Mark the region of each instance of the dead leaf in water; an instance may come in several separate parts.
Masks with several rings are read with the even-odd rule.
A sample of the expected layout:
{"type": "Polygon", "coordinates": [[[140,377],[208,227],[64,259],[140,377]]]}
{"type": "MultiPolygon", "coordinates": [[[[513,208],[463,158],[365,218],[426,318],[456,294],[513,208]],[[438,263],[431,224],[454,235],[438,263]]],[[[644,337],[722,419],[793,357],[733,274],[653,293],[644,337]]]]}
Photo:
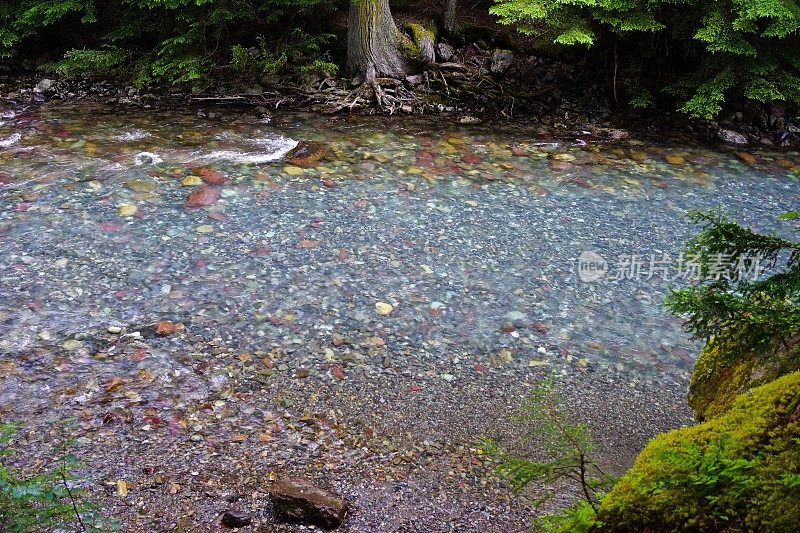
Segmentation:
{"type": "Polygon", "coordinates": [[[116,391],[124,385],[126,381],[125,379],[115,376],[109,381],[105,384],[105,391],[108,393],[116,391]]]}

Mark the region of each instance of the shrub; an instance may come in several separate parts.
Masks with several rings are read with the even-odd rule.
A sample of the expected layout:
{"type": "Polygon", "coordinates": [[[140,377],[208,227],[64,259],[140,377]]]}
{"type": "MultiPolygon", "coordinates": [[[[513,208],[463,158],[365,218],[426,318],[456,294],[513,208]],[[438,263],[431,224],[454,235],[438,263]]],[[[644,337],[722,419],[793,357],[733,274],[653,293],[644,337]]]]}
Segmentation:
{"type": "MultiPolygon", "coordinates": [[[[490,439],[481,439],[480,446],[483,451],[498,462],[496,473],[507,482],[515,493],[519,493],[532,482],[540,482],[550,485],[564,478],[576,484],[582,498],[561,513],[542,517],[537,520],[537,525],[542,529],[550,531],[588,531],[599,524],[595,516],[595,511],[604,491],[613,481],[611,477],[605,474],[591,457],[595,444],[587,424],[575,422],[561,404],[552,380],[544,380],[534,389],[522,408],[522,413],[514,419],[529,424],[531,429],[524,439],[544,458],[540,460],[516,457],[506,452],[490,439]]],[[[541,505],[553,496],[552,492],[537,500],[536,504],[541,505]]]]}
{"type": "MultiPolygon", "coordinates": [[[[724,102],[732,97],[741,97],[758,102],[800,102],[800,9],[799,0],[721,0],[711,3],[698,0],[496,0],[491,10],[503,23],[515,25],[521,32],[542,36],[560,44],[590,46],[605,37],[623,42],[621,49],[636,47],[640,62],[645,62],[655,43],[663,42],[658,68],[663,68],[668,51],[685,70],[681,79],[667,87],[667,92],[677,97],[679,109],[691,115],[710,118],[719,113],[724,102]]],[[[638,106],[648,101],[633,97],[638,106]]]]}
{"type": "MultiPolygon", "coordinates": [[[[0,531],[11,533],[27,533],[31,531],[50,530],[65,530],[98,533],[119,530],[118,525],[99,514],[92,505],[85,501],[85,493],[75,485],[81,480],[74,472],[82,466],[74,455],[65,454],[59,466],[43,474],[27,477],[20,477],[4,464],[0,462],[0,531]]],[[[12,455],[13,451],[9,446],[17,430],[17,426],[12,424],[0,424],[0,458],[12,455]]]]}
{"type": "MultiPolygon", "coordinates": [[[[194,82],[210,77],[230,65],[232,70],[242,69],[243,53],[263,39],[262,48],[276,50],[279,59],[284,48],[306,57],[305,63],[297,62],[295,57],[288,56],[280,61],[279,69],[288,64],[295,69],[325,55],[322,49],[330,40],[328,34],[312,35],[292,30],[296,15],[308,15],[314,10],[332,9],[333,3],[329,0],[114,0],[106,2],[91,0],[23,0],[19,2],[0,2],[0,56],[9,57],[25,52],[26,48],[41,44],[50,49],[71,48],[61,60],[50,63],[45,68],[69,75],[86,71],[107,74],[112,67],[126,66],[119,73],[134,80],[140,86],[155,82],[181,83],[194,82]]],[[[325,19],[318,17],[304,26],[310,32],[325,26],[325,19]]]]}
{"type": "Polygon", "coordinates": [[[103,49],[92,50],[82,49],[74,49],[67,52],[61,60],[42,65],[41,70],[56,72],[66,76],[74,76],[86,72],[104,75],[110,73],[129,59],[128,51],[115,47],[108,47],[103,49]]]}

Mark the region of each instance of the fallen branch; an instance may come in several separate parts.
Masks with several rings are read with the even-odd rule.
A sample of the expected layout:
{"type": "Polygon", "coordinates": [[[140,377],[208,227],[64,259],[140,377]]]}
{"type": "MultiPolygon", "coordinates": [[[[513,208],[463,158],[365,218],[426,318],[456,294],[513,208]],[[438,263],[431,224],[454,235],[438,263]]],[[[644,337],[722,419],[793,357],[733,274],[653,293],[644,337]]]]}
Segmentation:
{"type": "Polygon", "coordinates": [[[248,99],[244,96],[238,96],[221,96],[199,97],[191,97],[190,99],[194,101],[231,101],[236,100],[236,101],[248,99]]]}

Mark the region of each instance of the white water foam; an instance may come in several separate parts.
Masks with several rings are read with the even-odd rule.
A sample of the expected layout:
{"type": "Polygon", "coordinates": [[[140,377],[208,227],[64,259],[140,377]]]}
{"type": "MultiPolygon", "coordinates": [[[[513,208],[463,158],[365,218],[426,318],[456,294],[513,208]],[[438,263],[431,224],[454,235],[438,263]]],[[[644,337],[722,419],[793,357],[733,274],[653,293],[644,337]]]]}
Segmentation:
{"type": "Polygon", "coordinates": [[[163,159],[155,153],[147,152],[139,152],[134,158],[134,164],[137,166],[141,166],[145,164],[156,165],[162,163],[163,159]]]}
{"type": "Polygon", "coordinates": [[[0,148],[5,148],[9,147],[18,142],[21,138],[21,133],[15,133],[4,139],[0,139],[0,148]]]}
{"type": "Polygon", "coordinates": [[[146,131],[139,129],[134,129],[136,130],[128,131],[116,136],[115,139],[119,141],[135,141],[150,137],[152,137],[152,134],[146,131]]]}
{"type": "Polygon", "coordinates": [[[253,139],[248,142],[259,147],[259,151],[219,150],[203,155],[199,158],[206,159],[226,160],[243,163],[265,163],[279,160],[298,144],[298,141],[280,136],[276,137],[261,139],[253,139]]]}

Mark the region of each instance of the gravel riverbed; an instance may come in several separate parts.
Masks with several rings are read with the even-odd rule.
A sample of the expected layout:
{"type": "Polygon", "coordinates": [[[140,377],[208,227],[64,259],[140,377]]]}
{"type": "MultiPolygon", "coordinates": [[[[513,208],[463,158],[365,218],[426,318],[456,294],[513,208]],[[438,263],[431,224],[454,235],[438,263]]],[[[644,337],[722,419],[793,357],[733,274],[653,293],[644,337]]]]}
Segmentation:
{"type": "MultiPolygon", "coordinates": [[[[685,210],[721,206],[762,231],[776,228],[775,216],[798,205],[800,155],[699,146],[689,139],[652,140],[629,132],[576,132],[564,138],[529,125],[441,125],[434,118],[372,119],[287,113],[271,116],[117,112],[97,107],[46,104],[3,110],[0,129],[0,416],[22,422],[13,461],[25,472],[50,466],[64,443],[86,463],[87,489],[130,531],[220,530],[219,515],[228,508],[250,512],[253,531],[302,531],[309,527],[276,522],[265,492],[277,475],[302,475],[340,494],[352,504],[346,531],[524,531],[529,527],[539,486],[516,498],[491,474],[491,466],[476,448],[476,438],[486,434],[518,453],[531,453],[520,440],[527,428],[510,419],[536,380],[554,375],[566,406],[594,429],[600,462],[615,473],[622,473],[651,436],[692,421],[684,400],[697,347],[660,305],[668,289],[690,281],[672,266],[693,229],[684,216],[685,210]],[[326,153],[322,160],[291,165],[286,152],[307,140],[323,143],[326,153]],[[588,282],[578,269],[587,251],[606,260],[606,274],[588,282]]],[[[574,490],[564,485],[550,507],[566,504],[574,490]]]]}

